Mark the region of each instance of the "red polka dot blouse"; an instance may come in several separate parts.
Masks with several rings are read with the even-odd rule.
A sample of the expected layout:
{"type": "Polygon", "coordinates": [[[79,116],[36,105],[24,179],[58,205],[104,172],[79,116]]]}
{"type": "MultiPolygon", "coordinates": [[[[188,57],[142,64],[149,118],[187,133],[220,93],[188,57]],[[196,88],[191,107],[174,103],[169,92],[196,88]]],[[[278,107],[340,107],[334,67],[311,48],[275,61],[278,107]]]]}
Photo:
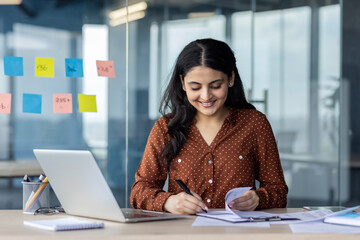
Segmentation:
{"type": "Polygon", "coordinates": [[[270,125],[264,114],[252,109],[231,109],[221,128],[210,145],[205,142],[195,124],[195,118],[190,127],[187,140],[177,157],[172,160],[169,175],[169,181],[168,192],[163,191],[163,187],[167,177],[167,167],[158,160],[165,145],[169,138],[167,134],[166,118],[162,117],[156,122],[150,134],[142,159],[135,175],[135,182],[132,187],[130,200],[132,207],[156,211],[163,211],[163,206],[168,197],[183,191],[174,180],[180,179],[193,191],[200,195],[206,205],[210,208],[225,208],[225,194],[234,187],[251,187],[255,189],[255,179],[260,182],[259,188],[255,190],[259,197],[260,201],[257,209],[280,207],[286,207],[288,188],[285,181],[274,136],[270,125]]]}

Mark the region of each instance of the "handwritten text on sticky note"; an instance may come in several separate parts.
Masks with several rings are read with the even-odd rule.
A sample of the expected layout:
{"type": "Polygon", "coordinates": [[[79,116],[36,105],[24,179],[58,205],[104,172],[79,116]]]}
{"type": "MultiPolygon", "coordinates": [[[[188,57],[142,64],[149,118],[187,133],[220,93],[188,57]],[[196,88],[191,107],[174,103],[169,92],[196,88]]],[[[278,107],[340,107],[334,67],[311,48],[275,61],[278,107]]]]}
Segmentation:
{"type": "Polygon", "coordinates": [[[53,94],[53,107],[54,113],[72,113],[72,94],[53,94]]]}
{"type": "Polygon", "coordinates": [[[97,60],[96,62],[98,74],[98,76],[102,76],[106,77],[115,78],[114,62],[112,61],[101,61],[97,60]]]}
{"type": "Polygon", "coordinates": [[[9,93],[0,93],[0,113],[9,114],[11,113],[11,94],[9,93]]]}
{"type": "Polygon", "coordinates": [[[83,77],[83,60],[81,59],[67,58],[65,59],[66,77],[71,77],[75,78],[79,77],[83,77]]]}
{"type": "Polygon", "coordinates": [[[92,95],[78,94],[79,110],[79,112],[97,112],[96,99],[96,95],[92,95]]]}
{"type": "Polygon", "coordinates": [[[42,95],[40,94],[30,94],[24,93],[23,96],[23,112],[26,113],[34,113],[41,114],[42,99],[42,95]]]}
{"type": "Polygon", "coordinates": [[[35,60],[35,76],[42,77],[54,77],[54,59],[52,58],[44,58],[36,57],[35,60]]]}
{"type": "Polygon", "coordinates": [[[23,59],[24,58],[20,57],[4,56],[4,74],[8,76],[23,76],[23,59]]]}

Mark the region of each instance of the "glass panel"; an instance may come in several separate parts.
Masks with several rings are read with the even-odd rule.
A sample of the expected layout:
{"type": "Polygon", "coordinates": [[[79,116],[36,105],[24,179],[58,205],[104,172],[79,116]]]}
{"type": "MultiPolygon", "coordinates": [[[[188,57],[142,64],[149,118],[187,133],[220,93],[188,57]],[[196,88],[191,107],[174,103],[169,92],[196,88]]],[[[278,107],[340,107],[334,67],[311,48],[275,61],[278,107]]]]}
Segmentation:
{"type": "MultiPolygon", "coordinates": [[[[28,0],[22,2],[20,6],[10,5],[0,5],[0,53],[1,57],[0,64],[3,65],[3,56],[12,56],[23,57],[24,76],[4,76],[3,66],[0,71],[1,76],[0,93],[12,93],[12,99],[11,114],[0,114],[0,161],[34,160],[33,148],[91,150],[103,172],[107,175],[107,151],[110,128],[108,120],[110,113],[108,113],[109,103],[108,83],[123,80],[122,75],[125,71],[121,68],[125,62],[125,49],[110,49],[109,31],[104,13],[108,6],[102,1],[28,0]],[[116,75],[115,79],[99,77],[97,73],[96,60],[109,60],[111,51],[115,51],[123,58],[114,60],[116,75]],[[54,113],[53,104],[53,97],[54,93],[72,93],[72,113],[62,114],[54,113]],[[54,77],[35,77],[35,57],[54,58],[54,77]],[[41,114],[24,113],[23,93],[37,94],[41,96],[41,114]],[[78,58],[83,60],[84,77],[66,77],[65,58],[78,58]],[[80,112],[78,98],[79,93],[96,95],[97,107],[97,113],[80,112]]],[[[0,208],[21,208],[21,188],[20,179],[6,179],[0,178],[0,208]]],[[[126,34],[119,36],[116,41],[126,42],[126,34]]],[[[126,168],[122,166],[121,170],[125,172],[126,168]]],[[[124,198],[124,192],[119,194],[124,198]]]]}
{"type": "Polygon", "coordinates": [[[322,5],[320,1],[307,5],[296,4],[283,1],[285,8],[275,7],[269,11],[263,11],[262,3],[257,3],[254,24],[254,79],[251,100],[261,100],[261,105],[258,109],[266,113],[272,125],[277,141],[281,159],[287,183],[289,187],[288,207],[301,207],[305,205],[334,205],[339,187],[337,184],[338,174],[337,168],[339,143],[339,109],[338,100],[332,98],[339,89],[340,68],[339,64],[340,40],[340,5],[336,2],[329,2],[329,6],[322,5]]]}

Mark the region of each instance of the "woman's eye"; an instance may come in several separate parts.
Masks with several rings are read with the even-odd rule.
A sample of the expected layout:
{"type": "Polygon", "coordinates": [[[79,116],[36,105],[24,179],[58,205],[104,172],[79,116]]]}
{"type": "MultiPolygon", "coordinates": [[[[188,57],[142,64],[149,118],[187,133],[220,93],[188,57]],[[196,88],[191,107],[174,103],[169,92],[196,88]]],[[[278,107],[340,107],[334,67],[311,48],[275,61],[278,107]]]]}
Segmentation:
{"type": "Polygon", "coordinates": [[[221,88],[221,85],[216,85],[218,86],[212,86],[213,89],[217,89],[221,88]]]}
{"type": "Polygon", "coordinates": [[[191,90],[195,91],[200,90],[200,88],[191,88],[191,90]]]}

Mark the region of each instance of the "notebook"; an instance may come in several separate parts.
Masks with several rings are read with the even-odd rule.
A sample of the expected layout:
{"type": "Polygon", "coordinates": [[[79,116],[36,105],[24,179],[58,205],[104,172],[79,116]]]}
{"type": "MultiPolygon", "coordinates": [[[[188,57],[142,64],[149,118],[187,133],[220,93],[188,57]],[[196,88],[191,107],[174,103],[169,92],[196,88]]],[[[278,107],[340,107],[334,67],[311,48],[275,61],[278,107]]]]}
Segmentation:
{"type": "Polygon", "coordinates": [[[67,214],[121,222],[135,222],[157,220],[163,220],[189,217],[184,215],[177,215],[168,213],[126,208],[120,208],[113,194],[90,151],[68,150],[43,150],[35,149],[34,153],[48,179],[50,184],[54,191],[63,208],[67,214]]]}
{"type": "Polygon", "coordinates": [[[327,223],[337,224],[355,226],[360,226],[360,212],[349,212],[351,213],[347,213],[335,216],[331,216],[324,219],[324,222],[327,223]]]}
{"type": "Polygon", "coordinates": [[[42,229],[56,231],[77,230],[86,229],[103,228],[105,223],[101,222],[95,222],[83,220],[78,219],[74,217],[65,217],[67,218],[62,218],[47,220],[24,221],[24,225],[35,227],[42,229]]]}

